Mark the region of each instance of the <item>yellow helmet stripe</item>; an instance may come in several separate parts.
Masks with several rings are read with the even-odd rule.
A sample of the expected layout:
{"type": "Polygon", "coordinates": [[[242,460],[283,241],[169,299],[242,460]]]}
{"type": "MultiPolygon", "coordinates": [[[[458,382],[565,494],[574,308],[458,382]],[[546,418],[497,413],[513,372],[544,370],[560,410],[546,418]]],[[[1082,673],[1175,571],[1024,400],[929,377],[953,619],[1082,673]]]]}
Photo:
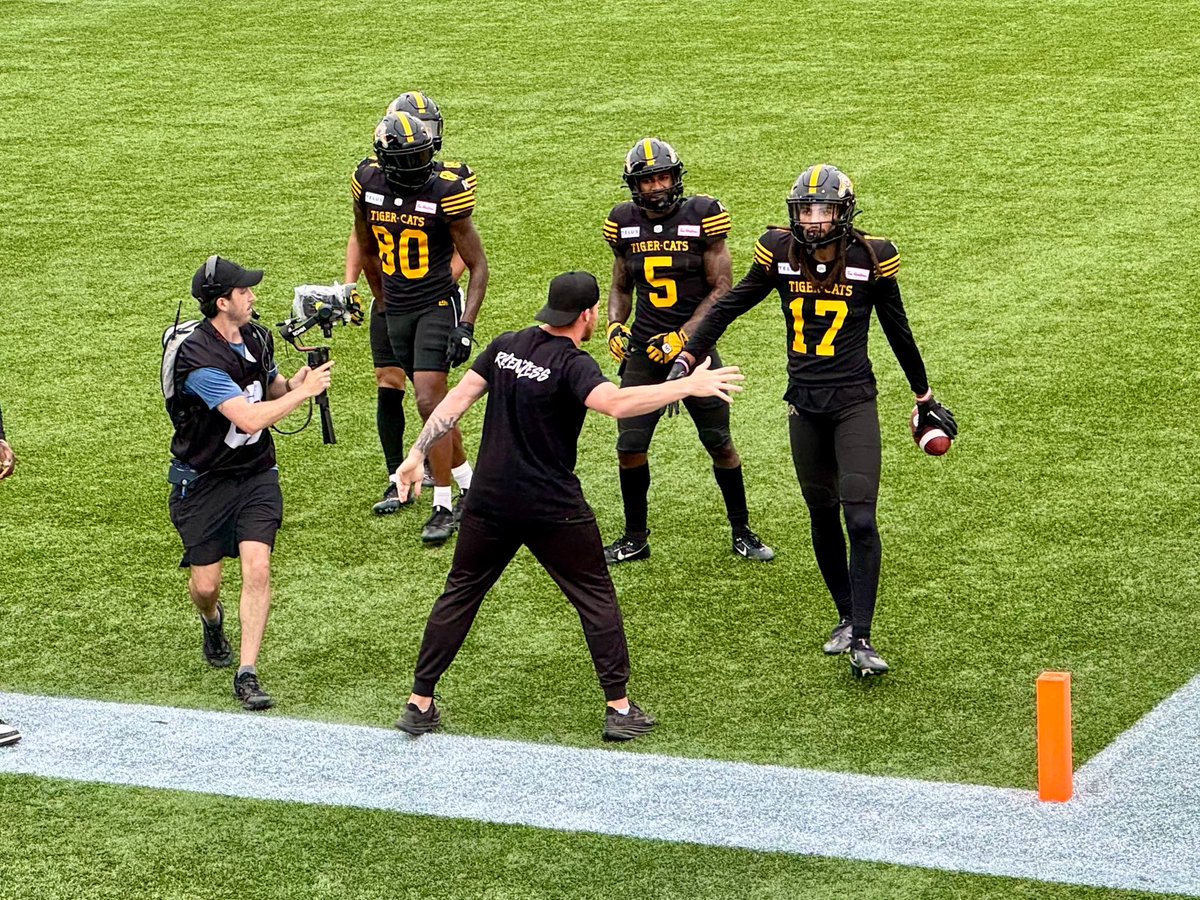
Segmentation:
{"type": "Polygon", "coordinates": [[[419,112],[423,113],[427,111],[425,97],[419,92],[413,92],[414,99],[419,112]]]}
{"type": "Polygon", "coordinates": [[[824,164],[820,164],[814,167],[809,183],[809,194],[815,194],[817,191],[817,186],[824,168],[824,164]]]}
{"type": "Polygon", "coordinates": [[[647,166],[651,166],[655,165],[655,161],[652,143],[652,139],[646,138],[643,143],[643,150],[647,160],[647,166]]]}
{"type": "Polygon", "coordinates": [[[397,120],[401,123],[406,135],[406,142],[410,143],[415,141],[413,130],[406,116],[397,114],[396,116],[397,120]]]}

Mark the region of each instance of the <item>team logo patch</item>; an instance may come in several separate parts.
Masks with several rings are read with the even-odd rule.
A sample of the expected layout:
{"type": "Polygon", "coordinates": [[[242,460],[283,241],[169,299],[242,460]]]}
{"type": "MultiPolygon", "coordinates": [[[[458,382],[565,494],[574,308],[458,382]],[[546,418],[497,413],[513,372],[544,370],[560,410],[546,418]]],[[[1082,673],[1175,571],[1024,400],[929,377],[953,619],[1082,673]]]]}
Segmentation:
{"type": "Polygon", "coordinates": [[[680,237],[700,237],[700,225],[692,225],[682,224],[678,226],[677,232],[680,237]]]}
{"type": "Polygon", "coordinates": [[[368,191],[364,194],[365,201],[369,204],[380,206],[384,205],[384,198],[382,194],[374,192],[368,191]]]}
{"type": "Polygon", "coordinates": [[[787,262],[779,262],[777,265],[777,270],[780,275],[798,275],[802,274],[800,271],[794,268],[787,262]]]}
{"type": "Polygon", "coordinates": [[[633,226],[629,227],[622,227],[620,230],[620,238],[636,238],[640,236],[640,226],[633,226]]]}
{"type": "Polygon", "coordinates": [[[428,201],[416,201],[415,206],[416,211],[420,213],[435,214],[437,210],[436,204],[428,201]]]}
{"type": "Polygon", "coordinates": [[[870,271],[867,269],[856,267],[847,266],[845,270],[845,275],[848,280],[863,281],[869,281],[870,271]]]}

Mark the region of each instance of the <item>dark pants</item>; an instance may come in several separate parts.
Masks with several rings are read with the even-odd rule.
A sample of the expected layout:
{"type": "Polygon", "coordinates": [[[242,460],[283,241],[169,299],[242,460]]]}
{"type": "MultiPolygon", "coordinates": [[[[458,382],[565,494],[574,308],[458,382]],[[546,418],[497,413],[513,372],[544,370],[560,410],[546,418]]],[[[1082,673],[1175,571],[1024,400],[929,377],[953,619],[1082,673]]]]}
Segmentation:
{"type": "Polygon", "coordinates": [[[881,439],[876,402],[874,398],[828,413],[810,413],[790,407],[789,428],[794,465],[810,513],[812,538],[817,564],[842,618],[852,619],[854,637],[869,638],[876,602],[881,562],[881,542],[875,518],[881,471],[881,439]],[[849,566],[839,512],[844,517],[850,545],[849,566]]]}
{"type": "Polygon", "coordinates": [[[484,598],[522,545],[527,546],[578,612],[601,687],[608,701],[626,696],[630,665],[622,617],[604,556],[600,534],[594,518],[564,522],[497,521],[477,516],[467,509],[460,527],[452,567],[443,593],[435,603],[428,619],[417,662],[413,692],[422,696],[431,696],[438,680],[449,667],[466,638],[484,598]]]}

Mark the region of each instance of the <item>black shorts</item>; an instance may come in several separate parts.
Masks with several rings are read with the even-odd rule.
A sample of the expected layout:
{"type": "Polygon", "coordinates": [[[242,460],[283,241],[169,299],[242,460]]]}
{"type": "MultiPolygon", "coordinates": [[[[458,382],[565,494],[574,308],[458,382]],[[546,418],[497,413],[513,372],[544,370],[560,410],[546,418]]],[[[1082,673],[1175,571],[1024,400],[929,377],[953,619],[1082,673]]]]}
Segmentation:
{"type": "Polygon", "coordinates": [[[789,406],[789,433],[794,466],[806,503],[813,508],[830,508],[842,504],[875,504],[878,496],[881,470],[881,436],[876,401],[873,397],[830,412],[812,413],[789,406]]]}
{"type": "Polygon", "coordinates": [[[446,358],[449,335],[461,320],[461,299],[456,289],[455,295],[423,310],[410,313],[386,313],[384,317],[387,337],[391,348],[392,358],[411,378],[415,372],[430,371],[449,373],[450,365],[446,358]]]}
{"type": "Polygon", "coordinates": [[[401,362],[393,351],[388,335],[387,320],[382,301],[377,301],[372,303],[369,322],[370,336],[370,343],[374,368],[401,367],[401,362]]]}
{"type": "Polygon", "coordinates": [[[178,486],[173,488],[169,500],[171,519],[182,539],[185,550],[180,566],[204,565],[239,556],[239,544],[243,541],[257,541],[274,548],[275,536],[282,523],[283,503],[277,469],[271,469],[246,477],[225,477],[218,474],[204,474],[188,485],[185,497],[178,486]]]}
{"type": "MultiPolygon", "coordinates": [[[[696,428],[701,442],[707,449],[714,450],[724,446],[731,441],[729,404],[717,397],[687,398],[683,400],[696,428]]],[[[642,415],[618,420],[617,451],[629,453],[644,453],[648,451],[657,424],[662,415],[662,409],[642,415]]],[[[672,364],[660,364],[653,362],[640,350],[631,350],[621,368],[620,388],[665,382],[672,364]]],[[[715,349],[710,355],[713,368],[723,365],[715,349]]]]}

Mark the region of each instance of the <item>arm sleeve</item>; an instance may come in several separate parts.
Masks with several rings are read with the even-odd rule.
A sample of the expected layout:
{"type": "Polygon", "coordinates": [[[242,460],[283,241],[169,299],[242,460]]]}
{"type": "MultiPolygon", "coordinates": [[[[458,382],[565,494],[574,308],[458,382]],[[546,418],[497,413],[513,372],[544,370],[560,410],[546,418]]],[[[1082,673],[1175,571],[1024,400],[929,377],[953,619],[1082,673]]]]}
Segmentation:
{"type": "Polygon", "coordinates": [[[894,277],[885,277],[876,281],[876,295],[874,304],[881,327],[914,393],[919,395],[925,393],[929,388],[925,366],[909,325],[897,281],[894,277]]]}
{"type": "Polygon", "coordinates": [[[591,391],[600,384],[608,380],[604,375],[595,360],[587,352],[580,351],[569,363],[566,374],[566,382],[572,394],[578,399],[580,403],[586,405],[586,400],[591,391]]]}
{"type": "Polygon", "coordinates": [[[711,350],[729,325],[738,317],[758,304],[768,295],[775,285],[768,271],[757,258],[747,273],[735,287],[715,304],[696,329],[684,349],[694,356],[699,357],[711,350]]]}
{"type": "Polygon", "coordinates": [[[210,367],[194,369],[186,377],[183,387],[184,392],[200,398],[210,410],[231,399],[243,395],[243,392],[226,372],[210,367]]]}

